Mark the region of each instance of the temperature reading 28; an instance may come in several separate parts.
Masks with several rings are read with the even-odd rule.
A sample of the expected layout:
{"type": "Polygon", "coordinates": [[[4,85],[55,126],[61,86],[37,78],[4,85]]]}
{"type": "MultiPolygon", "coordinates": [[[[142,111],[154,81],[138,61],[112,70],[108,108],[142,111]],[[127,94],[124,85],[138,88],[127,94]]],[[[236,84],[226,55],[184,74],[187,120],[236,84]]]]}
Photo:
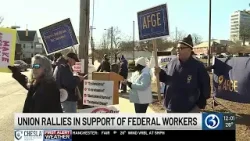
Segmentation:
{"type": "Polygon", "coordinates": [[[234,122],[229,122],[231,123],[225,123],[225,127],[227,128],[231,128],[234,124],[234,122]]]}

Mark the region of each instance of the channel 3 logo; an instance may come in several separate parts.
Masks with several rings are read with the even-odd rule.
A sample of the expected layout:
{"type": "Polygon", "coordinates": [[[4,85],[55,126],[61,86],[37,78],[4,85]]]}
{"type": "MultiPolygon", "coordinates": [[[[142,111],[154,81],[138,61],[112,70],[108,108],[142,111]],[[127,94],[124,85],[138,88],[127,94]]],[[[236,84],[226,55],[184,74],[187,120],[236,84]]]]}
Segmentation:
{"type": "Polygon", "coordinates": [[[223,115],[219,113],[217,114],[218,113],[214,114],[204,113],[202,114],[203,122],[203,130],[222,130],[223,128],[223,121],[222,119],[223,115]]]}

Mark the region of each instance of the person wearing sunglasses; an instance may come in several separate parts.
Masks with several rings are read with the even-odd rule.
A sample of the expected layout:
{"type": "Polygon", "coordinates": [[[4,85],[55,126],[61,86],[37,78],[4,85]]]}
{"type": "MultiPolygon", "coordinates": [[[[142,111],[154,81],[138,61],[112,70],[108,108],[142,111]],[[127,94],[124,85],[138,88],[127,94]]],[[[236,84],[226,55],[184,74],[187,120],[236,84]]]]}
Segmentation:
{"type": "Polygon", "coordinates": [[[20,72],[16,67],[12,66],[8,66],[8,68],[13,72],[12,77],[18,81],[24,88],[28,90],[28,92],[24,105],[23,109],[23,113],[62,113],[62,109],[60,101],[60,92],[54,79],[52,73],[52,66],[50,60],[46,57],[42,55],[36,54],[32,59],[32,71],[31,71],[33,80],[29,81],[28,82],[28,77],[27,77],[20,72]]]}
{"type": "Polygon", "coordinates": [[[189,35],[181,41],[178,42],[177,49],[177,58],[173,59],[167,66],[167,71],[165,72],[159,68],[155,68],[155,73],[159,75],[159,80],[167,85],[164,94],[164,105],[166,108],[167,112],[172,113],[196,113],[200,112],[200,109],[204,109],[206,105],[206,101],[210,96],[211,89],[210,82],[210,78],[203,63],[198,60],[194,59],[192,56],[193,44],[191,35],[189,35]]]}

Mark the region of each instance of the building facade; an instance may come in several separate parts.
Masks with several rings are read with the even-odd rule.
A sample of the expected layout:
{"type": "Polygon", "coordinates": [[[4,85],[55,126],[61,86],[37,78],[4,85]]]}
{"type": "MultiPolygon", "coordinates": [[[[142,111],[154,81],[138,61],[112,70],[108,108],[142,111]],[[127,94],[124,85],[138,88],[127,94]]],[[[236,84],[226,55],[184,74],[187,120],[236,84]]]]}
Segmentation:
{"type": "Polygon", "coordinates": [[[241,40],[241,34],[243,34],[241,30],[244,30],[244,28],[250,28],[250,11],[246,11],[246,10],[241,11],[239,10],[240,11],[236,11],[231,15],[230,24],[231,24],[230,31],[230,38],[232,41],[236,41],[241,40]]]}
{"type": "MultiPolygon", "coordinates": [[[[212,40],[210,44],[211,46],[211,54],[218,54],[225,53],[227,52],[227,48],[230,46],[236,45],[235,44],[235,43],[231,41],[225,40],[212,40]]],[[[194,53],[198,55],[208,55],[208,49],[209,43],[207,40],[206,42],[202,42],[202,43],[195,46],[193,48],[194,53]]]]}
{"type": "Polygon", "coordinates": [[[17,33],[17,44],[20,44],[21,46],[22,54],[20,55],[20,59],[22,59],[22,60],[31,58],[36,54],[43,54],[45,53],[43,45],[40,41],[39,43],[39,37],[38,39],[37,32],[35,31],[28,31],[22,30],[24,31],[18,30],[17,33]]]}

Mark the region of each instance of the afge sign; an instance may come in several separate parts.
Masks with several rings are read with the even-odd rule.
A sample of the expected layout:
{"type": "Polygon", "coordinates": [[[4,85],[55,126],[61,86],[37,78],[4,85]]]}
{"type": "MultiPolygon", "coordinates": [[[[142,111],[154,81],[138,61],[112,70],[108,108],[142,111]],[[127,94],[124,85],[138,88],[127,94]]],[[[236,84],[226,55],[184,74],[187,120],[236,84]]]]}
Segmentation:
{"type": "Polygon", "coordinates": [[[164,4],[152,8],[141,11],[137,13],[138,22],[139,32],[139,39],[142,40],[155,38],[169,35],[169,28],[168,19],[167,6],[168,5],[164,4]]]}

